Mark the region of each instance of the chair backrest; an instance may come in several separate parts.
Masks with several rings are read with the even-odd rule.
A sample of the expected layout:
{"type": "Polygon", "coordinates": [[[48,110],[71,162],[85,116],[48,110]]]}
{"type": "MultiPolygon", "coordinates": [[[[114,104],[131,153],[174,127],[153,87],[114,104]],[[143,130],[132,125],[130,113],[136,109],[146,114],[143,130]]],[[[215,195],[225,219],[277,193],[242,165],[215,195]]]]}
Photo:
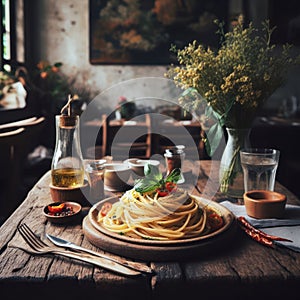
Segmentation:
{"type": "Polygon", "coordinates": [[[7,165],[9,164],[10,160],[14,159],[14,155],[16,147],[22,147],[22,145],[24,145],[26,141],[25,128],[21,127],[22,128],[10,128],[10,130],[3,131],[2,129],[0,132],[0,168],[4,170],[7,169],[7,165]]]}
{"type": "Polygon", "coordinates": [[[163,154],[166,149],[171,147],[175,145],[184,145],[187,158],[188,157],[195,158],[203,157],[203,153],[202,128],[200,122],[184,121],[177,121],[171,118],[167,117],[163,117],[154,124],[155,128],[154,132],[155,132],[153,144],[155,149],[153,151],[158,154],[163,154]]]}
{"type": "Polygon", "coordinates": [[[88,158],[91,159],[95,158],[97,159],[101,158],[106,155],[107,151],[107,127],[108,119],[106,114],[103,114],[100,119],[83,122],[81,124],[81,134],[80,132],[81,140],[81,146],[84,158],[88,158]]]}
{"type": "Polygon", "coordinates": [[[29,117],[31,118],[24,119],[17,121],[7,123],[3,124],[0,125],[0,130],[8,128],[10,128],[22,126],[33,122],[37,120],[37,117],[29,117]]]}
{"type": "Polygon", "coordinates": [[[27,131],[30,136],[32,136],[36,135],[41,132],[42,128],[44,127],[45,121],[45,117],[39,117],[32,121],[22,125],[27,131]]]}
{"type": "Polygon", "coordinates": [[[107,155],[107,139],[108,123],[108,116],[105,114],[103,114],[101,120],[102,118],[102,150],[103,156],[107,155]]]}
{"type": "Polygon", "coordinates": [[[152,143],[151,132],[151,118],[149,114],[144,114],[135,117],[131,120],[126,121],[122,120],[114,120],[108,123],[107,136],[107,153],[113,156],[114,159],[126,159],[127,151],[130,157],[150,158],[151,154],[151,147],[152,143]]]}
{"type": "MultiPolygon", "coordinates": [[[[0,128],[0,145],[2,145],[1,150],[2,155],[9,150],[11,159],[16,159],[20,160],[20,164],[25,159],[34,146],[38,145],[38,137],[44,125],[45,119],[44,117],[36,118],[35,116],[34,118],[26,119],[19,121],[6,124],[3,124],[3,127],[0,128]],[[21,128],[16,126],[22,124],[21,128]]],[[[2,157],[2,163],[5,161],[2,157]]],[[[21,169],[22,165],[20,165],[21,169]]]]}
{"type": "Polygon", "coordinates": [[[15,139],[17,138],[20,133],[24,132],[25,128],[23,127],[19,128],[13,128],[9,131],[0,132],[0,140],[1,144],[9,144],[14,143],[15,139]]]}
{"type": "Polygon", "coordinates": [[[20,127],[33,127],[36,125],[42,124],[45,120],[45,117],[41,116],[43,117],[32,117],[16,121],[3,124],[0,125],[0,130],[13,128],[20,127]]]}
{"type": "Polygon", "coordinates": [[[145,157],[150,158],[152,151],[152,129],[151,118],[150,114],[146,114],[145,117],[145,122],[147,129],[146,142],[147,146],[145,154],[145,157]]]}
{"type": "Polygon", "coordinates": [[[8,217],[18,203],[18,190],[20,187],[20,160],[15,150],[19,147],[19,148],[26,143],[25,128],[19,127],[21,128],[11,128],[5,131],[2,129],[0,133],[0,169],[4,171],[0,175],[1,194],[0,195],[0,212],[3,217],[8,217]]]}
{"type": "Polygon", "coordinates": [[[40,117],[35,120],[31,122],[24,124],[23,127],[25,128],[25,132],[27,139],[27,150],[25,151],[26,155],[35,147],[39,145],[37,144],[40,144],[39,138],[44,127],[46,122],[45,117],[40,117]]]}
{"type": "Polygon", "coordinates": [[[24,165],[28,155],[35,145],[38,144],[38,138],[43,128],[45,120],[44,116],[39,118],[34,118],[30,120],[21,120],[24,122],[12,124],[15,125],[22,124],[22,127],[12,127],[12,125],[8,126],[4,126],[5,128],[0,129],[0,166],[5,170],[6,178],[0,178],[4,183],[3,192],[5,196],[1,202],[6,201],[2,205],[1,209],[6,215],[12,212],[13,210],[23,199],[19,199],[20,195],[17,193],[22,185],[22,178],[24,165]]]}

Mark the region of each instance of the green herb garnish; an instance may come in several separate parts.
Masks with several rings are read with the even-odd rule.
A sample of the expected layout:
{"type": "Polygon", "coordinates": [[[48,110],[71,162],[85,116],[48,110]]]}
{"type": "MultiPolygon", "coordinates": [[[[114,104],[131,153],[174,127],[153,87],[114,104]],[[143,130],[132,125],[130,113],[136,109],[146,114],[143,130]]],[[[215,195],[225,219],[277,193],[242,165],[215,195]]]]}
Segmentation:
{"type": "Polygon", "coordinates": [[[141,179],[139,179],[135,182],[134,189],[138,192],[142,193],[154,191],[158,189],[159,188],[164,188],[166,183],[168,182],[172,182],[177,183],[181,176],[181,170],[178,168],[172,170],[170,174],[165,177],[163,175],[159,170],[160,169],[156,166],[150,165],[151,164],[146,164],[144,168],[144,171],[145,177],[141,179]]]}

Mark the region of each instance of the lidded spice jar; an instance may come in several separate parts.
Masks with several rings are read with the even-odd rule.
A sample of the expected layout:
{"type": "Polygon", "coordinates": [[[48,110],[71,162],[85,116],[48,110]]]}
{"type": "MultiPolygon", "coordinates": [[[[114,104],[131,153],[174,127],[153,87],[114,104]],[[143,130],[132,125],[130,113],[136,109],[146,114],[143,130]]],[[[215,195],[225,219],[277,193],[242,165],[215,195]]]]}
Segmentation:
{"type": "MultiPolygon", "coordinates": [[[[167,175],[170,174],[173,169],[177,168],[181,169],[182,167],[183,162],[185,158],[185,151],[184,153],[185,146],[181,145],[176,145],[178,146],[171,147],[165,150],[164,156],[166,161],[167,173],[167,175]]],[[[181,180],[177,182],[180,183],[184,182],[184,179],[182,173],[181,174],[181,180]]]]}
{"type": "Polygon", "coordinates": [[[100,200],[104,199],[105,194],[104,189],[104,178],[105,166],[106,160],[102,159],[103,160],[85,160],[85,172],[86,172],[90,188],[90,195],[89,193],[90,200],[89,198],[90,203],[94,204],[100,200]]]}
{"type": "Polygon", "coordinates": [[[51,178],[53,186],[69,188],[76,188],[84,185],[84,166],[80,144],[79,123],[79,116],[63,115],[63,114],[55,117],[56,123],[56,144],[51,166],[51,178]]]}

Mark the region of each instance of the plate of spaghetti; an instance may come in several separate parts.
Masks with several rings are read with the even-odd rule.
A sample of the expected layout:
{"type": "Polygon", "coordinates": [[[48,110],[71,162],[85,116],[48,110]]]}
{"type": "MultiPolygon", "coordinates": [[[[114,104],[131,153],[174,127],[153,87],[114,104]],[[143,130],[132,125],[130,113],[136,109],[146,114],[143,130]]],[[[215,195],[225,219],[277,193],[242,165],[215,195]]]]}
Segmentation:
{"type": "Polygon", "coordinates": [[[234,219],[233,215],[228,209],[213,201],[200,197],[189,195],[185,190],[177,188],[166,195],[159,195],[159,192],[147,193],[137,192],[134,188],[127,191],[119,198],[114,197],[105,199],[94,205],[90,210],[88,216],[89,221],[97,231],[110,237],[127,242],[148,245],[166,245],[191,243],[209,239],[219,235],[227,230],[231,225],[234,219]]]}

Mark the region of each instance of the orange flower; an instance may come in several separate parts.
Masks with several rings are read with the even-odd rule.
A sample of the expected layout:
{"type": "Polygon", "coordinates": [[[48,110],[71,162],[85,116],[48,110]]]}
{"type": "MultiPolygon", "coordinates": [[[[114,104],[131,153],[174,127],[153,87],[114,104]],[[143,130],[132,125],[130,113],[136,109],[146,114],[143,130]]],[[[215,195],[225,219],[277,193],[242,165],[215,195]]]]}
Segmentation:
{"type": "Polygon", "coordinates": [[[53,71],[51,72],[57,73],[59,70],[59,68],[55,66],[52,66],[51,70],[53,71]]]}
{"type": "Polygon", "coordinates": [[[44,71],[40,73],[40,77],[44,79],[47,78],[48,74],[46,71],[44,71]]]}
{"type": "Polygon", "coordinates": [[[48,67],[49,63],[45,61],[41,61],[37,64],[37,68],[41,70],[43,70],[47,65],[48,67]]]}

